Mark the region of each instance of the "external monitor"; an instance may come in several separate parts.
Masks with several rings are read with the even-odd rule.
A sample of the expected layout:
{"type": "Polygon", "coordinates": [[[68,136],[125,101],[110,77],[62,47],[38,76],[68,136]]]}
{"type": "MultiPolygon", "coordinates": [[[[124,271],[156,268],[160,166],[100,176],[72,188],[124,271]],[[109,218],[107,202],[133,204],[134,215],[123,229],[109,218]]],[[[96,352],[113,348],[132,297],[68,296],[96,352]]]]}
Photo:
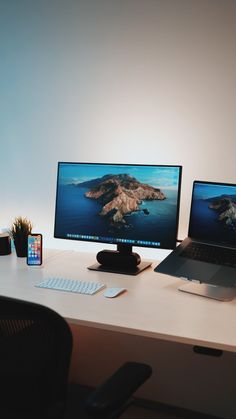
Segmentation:
{"type": "Polygon", "coordinates": [[[98,270],[136,274],[151,264],[141,260],[138,254],[132,251],[132,246],[161,249],[173,249],[176,245],[178,222],[182,167],[171,165],[112,164],[102,163],[79,163],[59,162],[58,166],[54,237],[62,239],[107,243],[117,245],[117,250],[103,250],[96,255],[98,263],[88,268],[98,270]]]}

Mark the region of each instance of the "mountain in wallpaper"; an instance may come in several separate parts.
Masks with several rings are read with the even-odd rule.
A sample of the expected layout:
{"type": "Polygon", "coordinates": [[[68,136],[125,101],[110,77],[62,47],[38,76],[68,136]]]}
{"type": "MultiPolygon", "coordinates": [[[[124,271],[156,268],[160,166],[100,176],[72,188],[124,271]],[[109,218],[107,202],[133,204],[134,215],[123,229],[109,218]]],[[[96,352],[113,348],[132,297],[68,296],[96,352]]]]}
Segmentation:
{"type": "MultiPolygon", "coordinates": [[[[140,211],[140,205],[142,201],[151,200],[163,200],[167,198],[161,190],[140,182],[135,178],[127,174],[122,174],[116,175],[108,174],[99,179],[99,178],[78,184],[76,186],[88,187],[90,188],[85,194],[86,198],[97,200],[103,205],[99,215],[103,217],[108,216],[111,220],[112,223],[125,223],[124,216],[136,211],[140,211]]],[[[148,209],[142,209],[144,214],[148,215],[149,213],[148,209]]]]}
{"type": "Polygon", "coordinates": [[[236,195],[221,195],[221,196],[208,199],[209,203],[209,208],[216,211],[219,215],[217,219],[228,226],[233,229],[236,229],[236,195]]]}

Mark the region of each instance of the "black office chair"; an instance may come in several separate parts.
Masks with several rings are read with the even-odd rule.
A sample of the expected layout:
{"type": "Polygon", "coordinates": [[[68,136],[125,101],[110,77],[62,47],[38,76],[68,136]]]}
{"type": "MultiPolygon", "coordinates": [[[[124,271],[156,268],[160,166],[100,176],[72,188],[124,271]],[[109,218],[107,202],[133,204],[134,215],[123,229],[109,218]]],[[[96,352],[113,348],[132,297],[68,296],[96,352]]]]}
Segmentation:
{"type": "Polygon", "coordinates": [[[68,376],[72,347],[72,337],[70,329],[67,323],[59,314],[44,306],[6,297],[0,297],[0,419],[69,419],[73,416],[79,418],[91,418],[114,419],[119,417],[129,404],[132,395],[140,385],[148,379],[151,374],[151,369],[148,365],[130,362],[125,364],[105,383],[98,389],[93,392],[83,401],[81,396],[82,392],[78,392],[79,386],[68,387],[68,376]]]}

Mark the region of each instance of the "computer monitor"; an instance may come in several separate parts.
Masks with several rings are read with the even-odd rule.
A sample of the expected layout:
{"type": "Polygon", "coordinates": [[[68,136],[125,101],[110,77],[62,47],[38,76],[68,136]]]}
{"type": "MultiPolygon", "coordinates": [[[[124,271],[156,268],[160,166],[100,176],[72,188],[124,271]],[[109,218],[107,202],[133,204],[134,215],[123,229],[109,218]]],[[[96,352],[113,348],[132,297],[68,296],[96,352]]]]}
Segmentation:
{"type": "Polygon", "coordinates": [[[151,264],[141,260],[138,254],[132,252],[132,246],[162,249],[173,249],[176,245],[178,222],[182,167],[171,165],[111,164],[103,163],[80,163],[58,162],[54,237],[63,239],[107,243],[117,245],[117,250],[103,250],[96,255],[98,263],[88,268],[98,270],[136,274],[151,264]]]}

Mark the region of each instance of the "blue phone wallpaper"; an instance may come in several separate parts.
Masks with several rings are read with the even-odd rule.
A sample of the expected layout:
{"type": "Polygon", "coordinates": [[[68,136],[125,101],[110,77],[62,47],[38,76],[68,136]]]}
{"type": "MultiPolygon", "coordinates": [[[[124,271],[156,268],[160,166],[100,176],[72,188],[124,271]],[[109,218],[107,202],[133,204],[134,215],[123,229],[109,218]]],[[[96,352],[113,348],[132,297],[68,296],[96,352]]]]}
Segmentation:
{"type": "Polygon", "coordinates": [[[29,235],[28,238],[28,244],[27,263],[30,265],[40,265],[42,262],[42,250],[41,235],[33,236],[29,235]]]}

